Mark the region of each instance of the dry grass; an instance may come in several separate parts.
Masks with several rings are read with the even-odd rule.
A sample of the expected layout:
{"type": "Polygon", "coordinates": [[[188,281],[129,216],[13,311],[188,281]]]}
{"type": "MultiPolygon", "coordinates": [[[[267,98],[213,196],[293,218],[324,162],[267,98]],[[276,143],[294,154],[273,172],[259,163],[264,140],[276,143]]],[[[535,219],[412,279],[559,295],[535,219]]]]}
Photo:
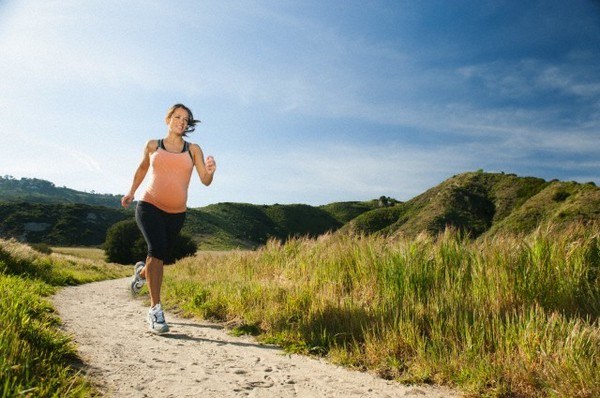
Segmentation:
{"type": "Polygon", "coordinates": [[[277,343],[292,351],[329,356],[332,361],[361,369],[370,369],[385,377],[410,382],[429,382],[460,386],[465,392],[494,396],[551,396],[590,397],[600,395],[600,378],[597,361],[600,356],[600,234],[597,228],[576,226],[568,230],[541,229],[526,237],[499,236],[473,242],[450,230],[437,237],[421,235],[414,240],[344,235],[326,236],[317,240],[295,239],[283,244],[272,241],[256,252],[233,252],[226,256],[206,255],[181,261],[166,273],[165,302],[188,313],[230,322],[245,330],[256,331],[264,341],[277,343]]]}
{"type": "Polygon", "coordinates": [[[105,253],[103,249],[91,247],[51,247],[52,251],[55,253],[74,256],[75,257],[88,259],[93,260],[104,261],[105,257],[105,253]]]}

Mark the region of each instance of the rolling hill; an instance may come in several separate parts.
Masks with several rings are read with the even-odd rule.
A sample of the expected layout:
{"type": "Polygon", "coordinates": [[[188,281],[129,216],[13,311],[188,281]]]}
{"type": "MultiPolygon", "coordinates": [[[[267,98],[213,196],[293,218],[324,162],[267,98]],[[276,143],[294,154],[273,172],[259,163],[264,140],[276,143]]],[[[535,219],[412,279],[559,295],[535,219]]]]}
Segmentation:
{"type": "Polygon", "coordinates": [[[357,215],[378,207],[380,202],[374,200],[366,202],[338,202],[316,207],[302,204],[272,205],[256,205],[244,203],[234,203],[226,202],[189,210],[184,228],[184,232],[192,235],[202,248],[226,248],[235,247],[252,248],[266,243],[269,238],[274,238],[284,240],[292,236],[304,236],[315,237],[324,233],[337,230],[357,215]]]}
{"type": "Polygon", "coordinates": [[[449,179],[406,202],[391,207],[375,209],[361,214],[342,228],[342,230],[368,234],[373,233],[413,236],[421,232],[436,234],[451,226],[461,230],[473,237],[493,234],[497,232],[528,233],[543,223],[559,224],[574,221],[600,221],[600,189],[593,183],[562,182],[557,180],[549,181],[533,177],[519,177],[513,174],[474,172],[469,172],[457,175],[449,179]]]}
{"type": "Polygon", "coordinates": [[[77,204],[22,202],[2,202],[0,206],[0,238],[14,238],[20,241],[32,243],[44,243],[57,246],[97,246],[104,242],[107,229],[114,224],[132,216],[134,213],[102,206],[94,206],[83,204],[77,204]]]}
{"type": "Polygon", "coordinates": [[[33,178],[26,178],[16,179],[9,175],[4,176],[0,176],[0,202],[25,202],[61,204],[72,203],[94,205],[116,208],[121,208],[120,202],[121,196],[117,195],[92,193],[83,192],[64,187],[56,187],[54,183],[45,180],[33,178]]]}
{"type": "MultiPolygon", "coordinates": [[[[11,238],[30,243],[46,243],[50,245],[79,246],[99,246],[104,242],[108,228],[119,221],[134,218],[132,209],[121,209],[119,196],[81,192],[67,188],[60,188],[48,181],[32,178],[16,179],[10,176],[0,177],[0,238],[11,238]]],[[[317,207],[301,204],[279,205],[257,205],[241,203],[219,203],[200,208],[189,209],[184,229],[204,249],[254,248],[264,243],[270,238],[285,239],[290,236],[315,236],[338,229],[357,215],[379,206],[379,202],[374,200],[366,202],[339,202],[317,207]]]]}
{"type": "MultiPolygon", "coordinates": [[[[329,231],[412,236],[422,232],[439,233],[449,226],[459,229],[474,237],[493,235],[498,232],[526,233],[546,222],[560,224],[575,221],[593,222],[600,221],[600,189],[592,183],[567,182],[499,173],[469,172],[454,176],[404,203],[383,196],[379,200],[339,202],[319,206],[301,204],[284,204],[263,205],[227,202],[189,209],[184,229],[202,249],[256,248],[271,238],[284,240],[292,236],[318,236],[329,231]]],[[[11,237],[32,243],[43,242],[50,245],[97,246],[103,243],[107,229],[116,222],[133,217],[133,210],[117,208],[118,196],[79,192],[65,188],[57,188],[50,182],[34,179],[14,179],[5,177],[0,179],[0,237],[11,237]]]]}

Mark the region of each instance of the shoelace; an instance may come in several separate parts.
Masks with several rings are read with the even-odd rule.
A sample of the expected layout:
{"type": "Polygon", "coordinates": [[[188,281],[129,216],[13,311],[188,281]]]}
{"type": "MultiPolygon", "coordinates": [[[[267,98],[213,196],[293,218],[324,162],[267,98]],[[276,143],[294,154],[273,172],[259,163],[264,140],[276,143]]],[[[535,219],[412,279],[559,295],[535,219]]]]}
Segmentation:
{"type": "Polygon", "coordinates": [[[164,313],[163,311],[159,311],[157,312],[152,314],[153,317],[155,322],[158,323],[165,323],[164,313]]]}

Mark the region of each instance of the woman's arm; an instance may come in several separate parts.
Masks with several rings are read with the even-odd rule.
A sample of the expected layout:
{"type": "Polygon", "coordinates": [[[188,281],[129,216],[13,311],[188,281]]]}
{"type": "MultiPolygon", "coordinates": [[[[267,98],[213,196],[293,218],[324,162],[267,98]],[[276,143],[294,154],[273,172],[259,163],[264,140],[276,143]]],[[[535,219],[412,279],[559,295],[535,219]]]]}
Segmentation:
{"type": "Polygon", "coordinates": [[[150,140],[145,145],[142,159],[134,175],[133,182],[131,186],[130,190],[126,195],[122,197],[121,201],[122,207],[128,207],[133,200],[134,200],[134,196],[137,189],[140,186],[146,175],[150,165],[150,154],[154,152],[157,148],[157,144],[156,140],[150,140]]]}
{"type": "Polygon", "coordinates": [[[211,184],[213,179],[214,174],[216,170],[216,162],[212,156],[208,156],[205,163],[203,152],[200,147],[196,144],[192,144],[190,148],[191,153],[194,160],[194,164],[198,173],[200,179],[203,184],[207,186],[211,184]]]}

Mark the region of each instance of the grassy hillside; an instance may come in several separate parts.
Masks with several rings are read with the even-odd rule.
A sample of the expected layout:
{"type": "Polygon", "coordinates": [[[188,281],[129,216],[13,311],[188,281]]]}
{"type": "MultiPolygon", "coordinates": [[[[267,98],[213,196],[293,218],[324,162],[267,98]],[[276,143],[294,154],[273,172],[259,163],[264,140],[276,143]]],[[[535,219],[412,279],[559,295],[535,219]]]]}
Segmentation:
{"type": "MultiPolygon", "coordinates": [[[[361,214],[383,206],[376,200],[362,202],[357,201],[339,202],[335,202],[325,205],[319,206],[320,209],[328,213],[329,215],[342,224],[345,224],[361,214]]],[[[394,199],[392,203],[398,203],[394,199]]]]}
{"type": "MultiPolygon", "coordinates": [[[[342,202],[320,207],[299,204],[285,205],[257,205],[241,203],[221,203],[189,210],[183,231],[189,234],[205,249],[254,248],[265,243],[270,238],[286,239],[293,236],[315,236],[340,228],[349,217],[372,208],[374,202],[350,202],[346,205],[342,202]]],[[[133,217],[133,210],[115,209],[102,206],[93,206],[82,204],[40,203],[26,202],[0,202],[0,237],[17,239],[21,241],[33,243],[43,242],[55,246],[98,246],[104,242],[107,229],[117,222],[133,217]]]]}
{"type": "Polygon", "coordinates": [[[33,178],[26,178],[16,179],[11,176],[0,177],[0,202],[16,201],[17,202],[24,201],[38,203],[73,203],[112,207],[113,208],[120,208],[120,195],[90,193],[78,191],[64,187],[57,187],[51,182],[44,180],[33,178]]]}
{"type": "Polygon", "coordinates": [[[74,367],[78,361],[75,348],[68,336],[58,330],[59,321],[52,307],[45,297],[55,292],[58,286],[71,285],[111,278],[130,276],[130,268],[102,262],[80,259],[70,256],[41,254],[24,245],[14,241],[0,240],[0,392],[2,397],[82,397],[95,396],[93,388],[74,367]]]}
{"type": "Polygon", "coordinates": [[[376,202],[339,202],[317,207],[301,204],[279,205],[258,205],[226,202],[189,210],[184,231],[193,236],[202,249],[253,248],[265,244],[271,237],[284,240],[290,237],[304,236],[313,237],[338,229],[346,222],[353,217],[376,206],[376,202]]]}
{"type": "Polygon", "coordinates": [[[488,234],[507,231],[521,233],[528,233],[542,223],[552,223],[556,225],[577,221],[588,222],[592,220],[600,220],[600,189],[594,185],[571,182],[552,181],[544,186],[542,190],[531,196],[521,205],[504,218],[493,225],[488,234]]]}
{"type": "Polygon", "coordinates": [[[101,206],[93,206],[82,204],[50,204],[26,202],[6,202],[0,204],[0,237],[7,238],[15,238],[21,241],[32,243],[44,242],[50,245],[65,246],[90,246],[99,245],[104,242],[107,229],[117,222],[133,216],[131,211],[118,210],[101,206]]]}
{"type": "MultiPolygon", "coordinates": [[[[99,246],[104,242],[107,229],[115,223],[133,216],[133,211],[120,208],[120,196],[82,192],[64,187],[57,187],[51,182],[34,178],[16,179],[10,176],[0,177],[0,237],[17,239],[21,241],[33,243],[41,242],[56,246],[99,246]]],[[[367,202],[339,202],[317,207],[302,204],[282,205],[258,205],[242,203],[221,203],[199,208],[189,209],[184,230],[204,249],[254,248],[266,243],[269,238],[286,239],[293,236],[316,236],[329,231],[334,231],[356,216],[379,205],[375,200],[367,202]]]]}
{"type": "Polygon", "coordinates": [[[411,200],[386,208],[379,208],[363,213],[350,222],[344,229],[360,233],[382,233],[388,235],[399,235],[414,236],[421,232],[436,234],[451,226],[474,237],[484,234],[492,234],[500,231],[526,233],[545,223],[561,224],[566,222],[600,220],[600,189],[592,184],[581,184],[573,182],[548,181],[532,177],[519,177],[513,174],[472,172],[454,176],[411,200]]]}
{"type": "MultiPolygon", "coordinates": [[[[338,202],[320,206],[311,206],[302,204],[264,205],[225,202],[189,210],[184,230],[198,243],[200,249],[255,248],[265,244],[271,237],[282,240],[300,236],[314,237],[332,231],[352,231],[356,233],[415,236],[422,232],[436,234],[451,226],[474,237],[494,234],[498,232],[527,233],[545,223],[562,224],[577,221],[588,222],[600,219],[600,189],[592,183],[582,184],[573,182],[549,181],[533,177],[519,177],[513,174],[469,172],[454,176],[406,202],[399,202],[390,198],[360,202],[338,202]]],[[[12,237],[25,241],[67,246],[98,245],[103,243],[107,228],[116,222],[133,216],[133,211],[81,204],[16,202],[4,202],[0,201],[0,237],[12,237]]],[[[52,184],[35,180],[25,180],[37,187],[52,184]]],[[[37,191],[29,189],[29,194],[35,200],[37,191]]],[[[5,185],[16,181],[3,178],[5,185]]],[[[19,186],[23,188],[25,182],[19,182],[19,186]]]]}
{"type": "Polygon", "coordinates": [[[536,229],[532,234],[521,236],[501,233],[474,241],[450,229],[438,236],[419,235],[418,239],[372,235],[331,234],[319,239],[291,239],[284,243],[273,241],[255,251],[233,251],[227,254],[185,258],[165,273],[163,303],[189,314],[226,322],[240,333],[254,333],[261,341],[282,345],[287,351],[323,356],[336,363],[358,369],[373,371],[385,378],[414,383],[444,384],[460,388],[468,396],[507,397],[597,397],[600,393],[598,358],[600,354],[600,228],[598,224],[536,229]]]}

